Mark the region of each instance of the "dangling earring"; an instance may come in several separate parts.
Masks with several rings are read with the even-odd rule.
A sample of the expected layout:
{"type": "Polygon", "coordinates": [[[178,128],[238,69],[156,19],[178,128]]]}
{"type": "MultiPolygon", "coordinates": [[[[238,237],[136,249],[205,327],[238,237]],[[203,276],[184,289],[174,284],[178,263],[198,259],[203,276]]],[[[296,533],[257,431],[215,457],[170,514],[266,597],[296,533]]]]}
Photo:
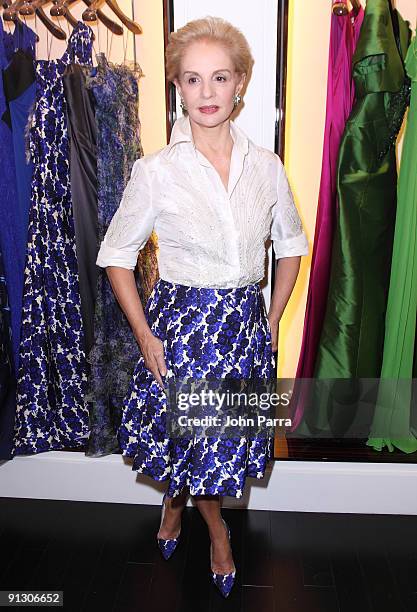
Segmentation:
{"type": "Polygon", "coordinates": [[[180,106],[182,110],[182,111],[186,111],[187,109],[184,102],[183,98],[181,96],[180,101],[180,106]]]}
{"type": "Polygon", "coordinates": [[[238,106],[242,99],[240,95],[241,94],[236,94],[233,99],[234,107],[235,109],[238,106]]]}

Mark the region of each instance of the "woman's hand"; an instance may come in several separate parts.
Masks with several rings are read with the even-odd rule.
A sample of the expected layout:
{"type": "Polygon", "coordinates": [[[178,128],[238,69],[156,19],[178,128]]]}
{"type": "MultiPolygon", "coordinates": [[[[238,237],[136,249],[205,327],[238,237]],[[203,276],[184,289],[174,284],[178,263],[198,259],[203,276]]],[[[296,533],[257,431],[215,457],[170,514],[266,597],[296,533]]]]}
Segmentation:
{"type": "Polygon", "coordinates": [[[277,260],[274,289],[271,300],[268,316],[268,320],[271,328],[272,344],[272,349],[275,353],[278,349],[278,340],[279,324],[296,282],[300,266],[301,256],[294,256],[292,257],[284,257],[277,260]]]}
{"type": "Polygon", "coordinates": [[[161,377],[166,375],[167,371],[164,354],[163,342],[149,331],[139,338],[138,341],[144,360],[146,368],[151,371],[161,388],[164,389],[164,385],[161,377]]]}
{"type": "Polygon", "coordinates": [[[279,321],[276,319],[268,316],[268,319],[271,331],[272,351],[272,352],[276,352],[278,349],[279,324],[279,321]]]}

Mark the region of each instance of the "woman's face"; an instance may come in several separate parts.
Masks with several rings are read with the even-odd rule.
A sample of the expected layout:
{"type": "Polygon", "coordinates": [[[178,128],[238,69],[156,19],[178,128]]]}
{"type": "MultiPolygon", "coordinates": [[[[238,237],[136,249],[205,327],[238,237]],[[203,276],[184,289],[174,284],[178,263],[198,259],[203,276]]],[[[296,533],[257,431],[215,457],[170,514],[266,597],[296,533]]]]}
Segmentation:
{"type": "Polygon", "coordinates": [[[186,50],[181,62],[179,79],[174,81],[179,93],[183,99],[191,120],[201,125],[213,127],[228,119],[234,108],[233,96],[241,91],[246,75],[236,74],[231,57],[223,45],[209,41],[199,41],[191,44],[186,50]]]}

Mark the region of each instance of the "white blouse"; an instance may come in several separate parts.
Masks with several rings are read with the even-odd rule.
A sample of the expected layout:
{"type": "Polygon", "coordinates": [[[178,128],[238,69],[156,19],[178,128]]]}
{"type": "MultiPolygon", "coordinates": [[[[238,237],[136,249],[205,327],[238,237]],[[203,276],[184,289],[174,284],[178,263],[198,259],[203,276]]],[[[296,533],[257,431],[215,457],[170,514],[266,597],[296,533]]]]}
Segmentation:
{"type": "Polygon", "coordinates": [[[189,118],[184,116],[175,121],[169,144],[158,152],[144,156],[135,162],[119,207],[112,219],[100,248],[96,262],[99,267],[116,266],[131,269],[135,268],[139,251],[144,247],[154,228],[158,238],[158,266],[161,279],[174,283],[198,287],[227,288],[242,287],[262,280],[265,274],[266,240],[271,237],[276,258],[308,255],[308,244],[282,162],[276,154],[255,144],[230,120],[230,129],[233,142],[228,188],[227,192],[216,168],[195,148],[189,118]]]}

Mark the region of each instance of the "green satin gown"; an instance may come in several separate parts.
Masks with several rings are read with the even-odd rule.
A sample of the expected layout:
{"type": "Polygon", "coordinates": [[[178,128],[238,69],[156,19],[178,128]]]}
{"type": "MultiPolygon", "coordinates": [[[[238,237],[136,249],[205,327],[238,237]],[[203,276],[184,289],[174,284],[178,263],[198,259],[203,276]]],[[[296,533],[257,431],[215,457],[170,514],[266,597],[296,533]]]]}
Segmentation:
{"type": "MultiPolygon", "coordinates": [[[[395,9],[391,16],[389,0],[368,0],[360,35],[353,59],[353,75],[356,92],[356,100],[340,145],[337,174],[338,212],[332,251],[332,264],[325,318],[318,349],[314,375],[316,379],[340,379],[379,378],[381,371],[389,283],[396,210],[397,172],[395,144],[410,97],[410,81],[405,73],[404,60],[410,43],[411,31],[409,25],[395,9]],[[397,25],[395,34],[394,17],[397,25]]],[[[306,411],[297,433],[306,434],[325,432],[337,436],[344,435],[355,415],[333,407],[344,400],[337,397],[336,386],[330,380],[317,391],[317,396],[306,411]]],[[[366,439],[369,428],[362,435],[366,439]]]]}
{"type": "Polygon", "coordinates": [[[395,446],[405,453],[417,452],[416,399],[412,397],[412,379],[417,377],[416,372],[417,365],[415,357],[416,342],[417,290],[417,41],[414,37],[407,54],[406,61],[406,71],[412,82],[411,98],[403,147],[398,185],[398,200],[390,284],[388,300],[381,381],[372,430],[372,437],[368,440],[367,444],[377,450],[387,447],[392,452],[395,446]]]}

